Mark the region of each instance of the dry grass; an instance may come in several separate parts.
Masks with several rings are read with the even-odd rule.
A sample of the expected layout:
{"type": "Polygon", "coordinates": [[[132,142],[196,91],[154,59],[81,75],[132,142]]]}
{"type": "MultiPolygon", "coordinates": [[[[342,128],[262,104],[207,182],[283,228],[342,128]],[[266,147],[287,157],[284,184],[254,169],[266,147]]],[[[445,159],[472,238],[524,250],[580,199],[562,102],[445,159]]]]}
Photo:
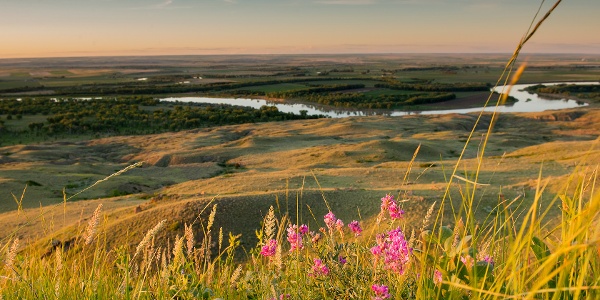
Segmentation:
{"type": "MultiPolygon", "coordinates": [[[[244,233],[245,238],[253,235],[248,229],[279,199],[280,206],[291,207],[297,192],[302,189],[302,197],[318,209],[321,190],[339,208],[349,204],[346,214],[354,213],[359,209],[368,218],[372,194],[398,193],[413,152],[420,144],[420,149],[407,183],[400,189],[411,194],[404,207],[417,219],[422,217],[444,188],[449,172],[475,119],[475,115],[442,115],[395,118],[377,117],[297,121],[281,123],[250,124],[146,136],[116,137],[83,142],[3,147],[0,152],[6,153],[0,189],[20,197],[27,180],[33,180],[43,186],[29,185],[22,204],[26,211],[16,213],[16,202],[9,198],[2,202],[5,213],[0,215],[0,232],[7,232],[20,224],[25,224],[19,234],[33,240],[53,232],[61,232],[62,239],[76,231],[70,228],[84,221],[80,216],[90,215],[100,202],[108,217],[102,226],[111,229],[108,239],[118,243],[123,238],[141,238],[144,233],[162,219],[168,219],[174,229],[165,231],[164,235],[184,235],[184,223],[191,224],[196,216],[198,207],[214,198],[229,215],[237,209],[247,213],[237,216],[233,222],[217,224],[227,231],[244,233]],[[77,197],[101,199],[70,202],[66,207],[48,205],[63,202],[61,187],[68,186],[66,195],[70,195],[136,161],[146,161],[145,165],[102,183],[77,197]],[[116,188],[135,194],[130,196],[102,199],[116,188]],[[143,212],[133,211],[139,205],[143,212]],[[43,211],[43,218],[34,218],[43,211]],[[312,176],[319,180],[319,187],[312,176]]],[[[479,213],[483,216],[493,209],[500,195],[509,199],[533,193],[536,183],[535,178],[543,162],[543,172],[548,178],[548,191],[558,192],[561,183],[583,157],[588,156],[587,162],[600,161],[600,151],[593,139],[600,134],[600,111],[592,109],[583,110],[506,115],[501,116],[488,143],[487,158],[481,166],[479,181],[487,184],[479,200],[479,213]]],[[[478,138],[477,130],[459,169],[459,174],[466,177],[477,168],[478,138]]],[[[489,122],[489,117],[483,116],[482,131],[489,122]]],[[[553,211],[548,218],[554,218],[559,211],[553,211]]]]}

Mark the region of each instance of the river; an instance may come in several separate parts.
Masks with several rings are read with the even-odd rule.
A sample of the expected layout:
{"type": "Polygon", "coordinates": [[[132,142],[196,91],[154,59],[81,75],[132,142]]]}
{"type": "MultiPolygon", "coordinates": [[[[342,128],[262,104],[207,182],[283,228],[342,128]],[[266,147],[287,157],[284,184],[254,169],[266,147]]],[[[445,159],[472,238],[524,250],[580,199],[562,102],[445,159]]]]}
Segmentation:
{"type": "MultiPolygon", "coordinates": [[[[382,115],[393,116],[398,116],[422,114],[438,114],[480,112],[483,108],[486,111],[493,111],[496,107],[483,107],[456,109],[415,111],[397,110],[365,110],[342,108],[329,107],[304,103],[299,103],[288,101],[282,102],[278,102],[259,99],[229,98],[184,97],[183,97],[162,98],[161,101],[221,104],[234,105],[250,107],[257,109],[265,105],[277,107],[280,112],[289,112],[297,114],[304,110],[309,115],[315,115],[320,114],[335,118],[355,116],[382,115]]],[[[587,105],[586,103],[569,98],[559,99],[547,99],[536,94],[531,94],[523,90],[527,87],[535,84],[519,84],[512,87],[509,95],[516,98],[518,101],[508,105],[498,106],[497,111],[502,112],[536,112],[548,110],[553,110],[573,108],[587,105]]],[[[560,83],[541,83],[545,85],[570,84],[600,84],[599,82],[564,82],[560,83]]],[[[504,86],[498,86],[493,90],[499,93],[503,92],[507,88],[504,86]]]]}

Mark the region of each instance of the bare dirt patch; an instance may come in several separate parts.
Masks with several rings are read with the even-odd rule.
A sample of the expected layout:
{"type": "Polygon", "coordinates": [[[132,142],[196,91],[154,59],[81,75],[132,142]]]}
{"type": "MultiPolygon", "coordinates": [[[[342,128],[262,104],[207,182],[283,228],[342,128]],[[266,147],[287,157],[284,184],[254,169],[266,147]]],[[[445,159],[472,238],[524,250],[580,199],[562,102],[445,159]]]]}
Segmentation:
{"type": "Polygon", "coordinates": [[[30,72],[29,74],[32,76],[37,77],[50,76],[54,75],[51,72],[47,71],[37,71],[35,72],[30,72]]]}
{"type": "Polygon", "coordinates": [[[97,75],[109,73],[114,72],[114,70],[110,69],[69,69],[67,71],[75,75],[86,76],[97,75]]]}

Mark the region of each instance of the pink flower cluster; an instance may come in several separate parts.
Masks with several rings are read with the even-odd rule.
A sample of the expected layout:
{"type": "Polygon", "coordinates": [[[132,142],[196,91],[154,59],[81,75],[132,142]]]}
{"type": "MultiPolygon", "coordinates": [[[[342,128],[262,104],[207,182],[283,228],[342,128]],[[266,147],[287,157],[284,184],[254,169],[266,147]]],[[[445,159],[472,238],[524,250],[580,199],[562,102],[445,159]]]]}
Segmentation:
{"type": "Polygon", "coordinates": [[[294,224],[295,225],[290,225],[287,229],[287,239],[291,246],[290,250],[288,251],[292,252],[298,249],[303,249],[302,237],[307,233],[308,233],[308,226],[303,224],[298,227],[298,226],[294,224]]]}
{"type": "Polygon", "coordinates": [[[381,198],[382,203],[381,204],[381,215],[385,214],[386,210],[388,212],[391,219],[393,220],[402,218],[405,212],[399,207],[394,199],[394,195],[387,194],[385,197],[381,198]]]}
{"type": "Polygon", "coordinates": [[[330,211],[324,216],[324,221],[328,229],[330,234],[332,234],[334,229],[338,230],[343,236],[343,231],[344,223],[341,219],[337,219],[335,215],[330,211]]]}
{"type": "Polygon", "coordinates": [[[324,221],[327,227],[330,231],[331,232],[336,226],[336,222],[338,221],[335,215],[330,211],[324,216],[324,221]]]}
{"type": "Polygon", "coordinates": [[[494,263],[493,257],[489,255],[485,255],[483,258],[483,262],[484,261],[491,265],[494,265],[495,261],[494,263]]]}
{"type": "Polygon", "coordinates": [[[341,219],[337,219],[336,222],[336,228],[339,232],[340,231],[343,229],[344,226],[344,222],[341,219]]]}
{"type": "Polygon", "coordinates": [[[277,245],[277,241],[273,239],[270,239],[261,249],[261,250],[260,254],[266,257],[274,255],[276,252],[277,245]]]}
{"type": "Polygon", "coordinates": [[[389,290],[388,286],[384,285],[373,284],[371,288],[375,294],[375,297],[372,297],[372,300],[380,300],[387,299],[390,297],[389,290]]]}
{"type": "Polygon", "coordinates": [[[434,272],[433,281],[436,286],[440,286],[443,280],[443,278],[442,273],[438,270],[436,269],[434,272]]]}
{"type": "Polygon", "coordinates": [[[312,268],[312,272],[308,274],[311,276],[325,276],[329,274],[329,269],[320,259],[316,258],[314,258],[314,264],[312,268]]]}
{"type": "Polygon", "coordinates": [[[355,235],[356,236],[360,235],[363,230],[362,229],[358,221],[354,220],[352,222],[348,224],[348,226],[355,235]]]}
{"type": "Polygon", "coordinates": [[[378,244],[371,248],[371,253],[378,259],[383,256],[385,268],[389,269],[399,274],[404,274],[406,264],[410,261],[410,255],[412,250],[409,246],[401,229],[397,228],[388,232],[385,234],[378,234],[376,238],[377,243],[378,244]]]}

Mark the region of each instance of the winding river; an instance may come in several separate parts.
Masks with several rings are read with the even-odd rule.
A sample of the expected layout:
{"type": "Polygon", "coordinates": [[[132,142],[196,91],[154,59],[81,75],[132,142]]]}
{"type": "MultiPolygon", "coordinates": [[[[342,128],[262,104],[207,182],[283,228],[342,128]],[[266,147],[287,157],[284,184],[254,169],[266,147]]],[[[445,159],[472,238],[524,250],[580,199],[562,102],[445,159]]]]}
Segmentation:
{"type": "MultiPolygon", "coordinates": [[[[259,99],[228,98],[184,97],[161,98],[162,101],[220,104],[234,105],[258,108],[265,105],[277,107],[279,111],[286,112],[291,112],[297,114],[304,110],[309,115],[321,114],[334,118],[375,115],[399,116],[421,114],[437,114],[460,113],[478,112],[483,109],[486,111],[493,111],[496,107],[480,107],[460,109],[435,110],[417,111],[389,110],[363,110],[342,108],[328,107],[304,103],[284,102],[278,102],[259,99]]],[[[496,111],[503,112],[534,112],[572,108],[589,105],[583,102],[568,98],[560,99],[548,99],[536,94],[531,94],[523,90],[527,87],[536,84],[519,84],[512,87],[509,95],[516,98],[518,101],[509,105],[499,106],[496,111]]],[[[542,83],[546,85],[571,84],[600,84],[599,82],[563,82],[559,83],[542,83]]],[[[507,89],[505,86],[499,86],[492,90],[501,93],[507,89]]]]}

